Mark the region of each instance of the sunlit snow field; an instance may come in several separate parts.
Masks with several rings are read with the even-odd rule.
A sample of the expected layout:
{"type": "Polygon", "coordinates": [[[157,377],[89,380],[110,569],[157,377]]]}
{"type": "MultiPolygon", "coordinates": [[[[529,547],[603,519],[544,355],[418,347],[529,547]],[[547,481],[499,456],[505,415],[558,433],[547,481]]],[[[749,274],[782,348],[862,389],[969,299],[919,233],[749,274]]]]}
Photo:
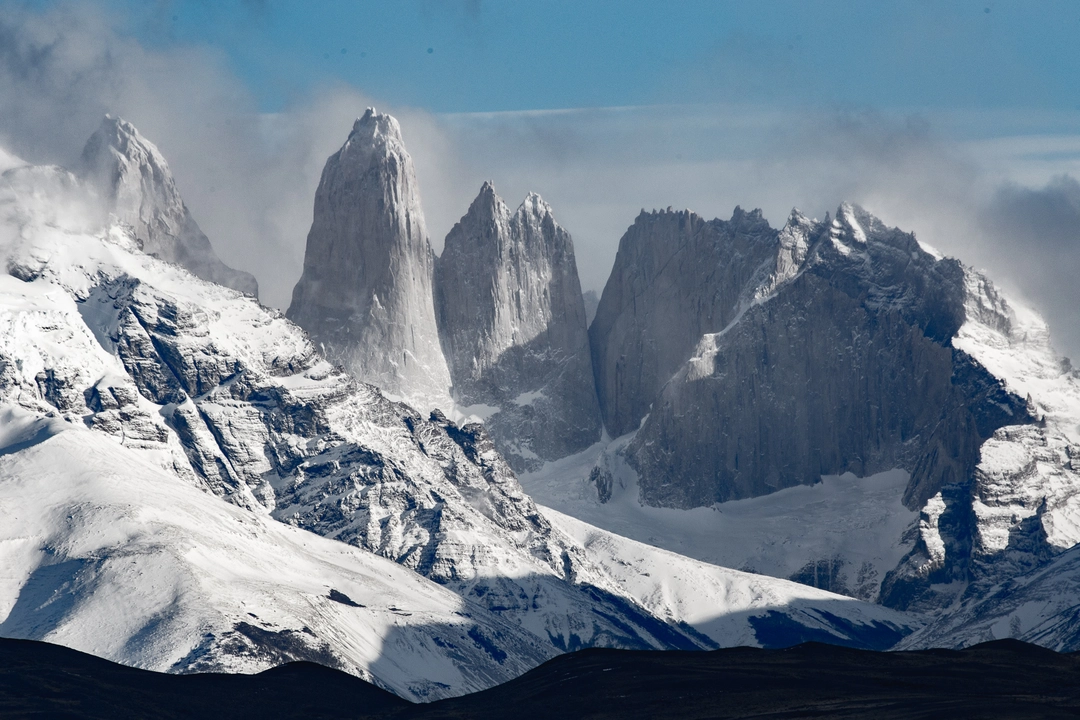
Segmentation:
{"type": "MultiPolygon", "coordinates": [[[[687,510],[648,507],[639,503],[636,474],[617,452],[627,445],[632,436],[626,436],[608,444],[602,442],[577,455],[545,465],[542,470],[519,477],[524,489],[542,506],[629,538],[712,564],[786,578],[815,563],[820,571],[819,586],[827,587],[826,577],[833,573],[843,578],[849,590],[869,599],[875,597],[883,575],[896,566],[910,548],[913,537],[902,539],[918,520],[918,513],[905,508],[900,501],[909,476],[904,470],[892,470],[861,479],[851,474],[823,477],[819,484],[785,489],[766,496],[687,510]],[[588,480],[589,472],[607,447],[616,479],[610,502],[600,504],[595,486],[588,480]],[[831,567],[829,562],[838,557],[846,558],[846,567],[831,567]]],[[[547,512],[549,519],[559,525],[555,512],[547,512]]]]}

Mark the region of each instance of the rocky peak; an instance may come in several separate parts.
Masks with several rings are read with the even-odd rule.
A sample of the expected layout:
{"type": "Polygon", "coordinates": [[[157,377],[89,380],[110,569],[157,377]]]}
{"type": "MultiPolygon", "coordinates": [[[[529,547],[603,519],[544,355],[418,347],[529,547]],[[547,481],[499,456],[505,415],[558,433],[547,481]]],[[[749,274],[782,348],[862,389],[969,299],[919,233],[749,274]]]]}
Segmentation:
{"type": "Polygon", "coordinates": [[[775,268],[769,279],[758,288],[754,294],[755,300],[761,300],[767,297],[781,285],[790,280],[803,268],[812,242],[820,231],[818,224],[801,213],[797,208],[793,208],[785,225],[779,233],[775,268]]]}
{"type": "Polygon", "coordinates": [[[92,182],[110,203],[112,212],[122,221],[132,225],[145,252],[159,256],[172,250],[167,241],[167,233],[175,234],[180,230],[173,222],[184,213],[185,208],[167,163],[157,147],[141,136],[132,124],[122,119],[106,115],[98,129],[88,140],[82,153],[80,169],[83,176],[92,182]]]}
{"type": "Polygon", "coordinates": [[[370,109],[356,121],[344,145],[327,160],[315,198],[313,223],[308,236],[303,275],[295,287],[287,316],[303,326],[329,357],[344,365],[353,375],[426,409],[449,405],[449,374],[440,348],[432,296],[433,252],[430,248],[414,170],[395,118],[370,109]]]}
{"type": "Polygon", "coordinates": [[[407,155],[399,123],[393,116],[379,112],[374,108],[369,107],[363,116],[356,119],[349,135],[340,152],[343,161],[363,166],[379,158],[390,156],[400,156],[407,155]]]}
{"type": "Polygon", "coordinates": [[[547,217],[552,215],[552,209],[540,195],[530,191],[518,209],[517,214],[539,218],[547,217]]]}
{"type": "Polygon", "coordinates": [[[101,124],[85,145],[80,161],[79,174],[103,196],[110,212],[118,221],[131,227],[143,252],[180,265],[199,277],[257,296],[258,286],[253,275],[228,267],[219,259],[184,203],[165,158],[154,144],[142,136],[132,124],[118,117],[106,115],[101,124]]]}
{"type": "MultiPolygon", "coordinates": [[[[685,507],[759,495],[796,484],[816,483],[821,475],[851,471],[861,476],[902,466],[912,474],[904,501],[916,508],[946,484],[972,475],[980,446],[1001,424],[1026,417],[1023,401],[1007,393],[985,369],[949,345],[965,320],[965,274],[956,260],[938,259],[920,248],[913,235],[886,226],[860,208],[843,204],[834,216],[817,225],[794,211],[773,248],[772,271],[731,325],[703,335],[685,364],[651,401],[653,410],[628,452],[642,475],[643,500],[650,503],[685,507]]],[[[684,306],[699,307],[718,288],[705,286],[684,299],[684,306]]],[[[677,322],[677,313],[664,315],[668,325],[677,322]]]]}
{"type": "Polygon", "coordinates": [[[689,210],[668,210],[641,213],[621,239],[614,266],[598,305],[596,316],[589,328],[594,373],[605,425],[612,436],[619,436],[637,428],[660,389],[688,358],[703,335],[726,327],[775,268],[779,233],[771,228],[758,211],[747,212],[737,207],[730,221],[706,221],[689,210]]]}
{"type": "Polygon", "coordinates": [[[493,226],[507,223],[510,216],[509,210],[502,199],[495,192],[493,184],[489,181],[485,181],[479,193],[470,206],[465,216],[461,219],[462,223],[469,224],[475,229],[486,226],[493,226]]]}
{"type": "Polygon", "coordinates": [[[519,470],[581,450],[599,438],[600,426],[589,364],[585,314],[570,235],[555,222],[550,206],[532,192],[512,214],[489,182],[484,184],[464,217],[450,232],[436,267],[435,288],[440,334],[450,367],[456,400],[463,406],[485,406],[490,414],[487,421],[493,439],[514,467],[519,470]]]}

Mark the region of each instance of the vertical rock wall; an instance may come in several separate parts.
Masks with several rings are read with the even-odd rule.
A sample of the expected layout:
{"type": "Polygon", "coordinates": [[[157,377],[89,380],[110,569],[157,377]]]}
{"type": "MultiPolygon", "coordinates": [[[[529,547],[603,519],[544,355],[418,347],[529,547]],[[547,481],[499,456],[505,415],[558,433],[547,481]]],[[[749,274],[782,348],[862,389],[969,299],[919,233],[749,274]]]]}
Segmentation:
{"type": "Polygon", "coordinates": [[[356,122],[345,145],[327,160],[316,195],[313,224],[308,235],[303,274],[295,287],[287,316],[304,327],[329,358],[343,365],[356,377],[426,409],[449,405],[449,374],[439,343],[432,297],[433,252],[430,247],[411,159],[405,149],[398,123],[394,118],[371,109],[356,122]]]}

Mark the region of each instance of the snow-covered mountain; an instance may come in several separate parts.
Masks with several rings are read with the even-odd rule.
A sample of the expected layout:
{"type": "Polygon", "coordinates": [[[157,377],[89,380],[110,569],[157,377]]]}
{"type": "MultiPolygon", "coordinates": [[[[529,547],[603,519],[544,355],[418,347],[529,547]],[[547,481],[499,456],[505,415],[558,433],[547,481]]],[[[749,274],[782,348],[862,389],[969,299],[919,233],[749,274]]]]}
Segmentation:
{"type": "Polygon", "coordinates": [[[560,652],[589,646],[699,649],[738,644],[774,646],[812,639],[864,647],[962,645],[1008,635],[1075,650],[1075,547],[1080,535],[1080,378],[1052,350],[1045,322],[1001,295],[985,277],[848,204],[822,223],[795,213],[776,231],[756,211],[709,223],[688,212],[643,213],[623,238],[614,270],[588,331],[570,238],[537,195],[512,213],[487,184],[436,260],[428,245],[415,181],[396,121],[371,110],[324,169],[302,278],[289,313],[314,335],[244,293],[215,284],[152,244],[174,242],[186,212],[159,152],[124,123],[107,120],[78,174],[0,156],[0,483],[0,635],[52,640],[127,663],[170,671],[255,670],[291,659],[311,659],[346,669],[414,700],[444,697],[497,684],[560,652]],[[393,400],[364,377],[425,405],[424,410],[393,400]],[[482,407],[488,424],[452,422],[482,407]],[[519,481],[499,448],[528,470],[519,481]],[[599,418],[620,437],[600,436],[599,418]]]}
{"type": "Polygon", "coordinates": [[[1037,569],[986,587],[977,593],[968,593],[955,605],[920,631],[902,640],[897,649],[928,647],[965,647],[989,640],[1015,638],[1063,652],[1075,652],[1080,646],[1080,610],[1076,601],[1080,594],[1080,548],[1074,547],[1037,569]]]}
{"type": "Polygon", "coordinates": [[[21,166],[15,160],[0,181],[0,243],[7,272],[0,279],[0,499],[12,521],[1,524],[0,633],[61,642],[126,663],[177,671],[219,668],[248,671],[294,658],[316,659],[363,675],[409,698],[434,698],[489,686],[561,651],[578,647],[705,648],[740,642],[773,645],[816,632],[859,646],[883,647],[922,624],[909,616],[778,579],[753,578],[687,561],[684,573],[631,583],[619,557],[646,550],[618,544],[601,554],[576,536],[590,528],[551,522],[524,492],[480,425],[456,426],[437,412],[422,416],[323,360],[302,329],[252,297],[199,279],[183,268],[142,253],[129,225],[103,222],[93,190],[62,168],[21,166]],[[692,611],[656,602],[656,593],[700,599],[692,611]]]}
{"type": "MultiPolygon", "coordinates": [[[[520,674],[546,658],[530,634],[391,561],[335,541],[328,540],[227,503],[156,465],[148,456],[76,423],[6,405],[1,418],[0,499],[4,517],[0,555],[0,632],[2,636],[46,640],[147,669],[176,672],[255,672],[291,660],[308,660],[349,671],[404,696],[421,700],[485,688],[520,674]]],[[[13,319],[11,303],[25,316],[57,319],[56,307],[47,287],[24,288],[12,277],[0,278],[5,326],[13,319]]],[[[52,333],[62,343],[70,328],[53,326],[52,333]]]]}
{"type": "Polygon", "coordinates": [[[84,147],[78,172],[93,185],[106,201],[105,209],[114,215],[118,221],[129,226],[144,252],[181,265],[199,277],[253,295],[258,295],[258,284],[251,274],[228,267],[218,257],[184,203],[165,159],[156,146],[142,136],[131,124],[120,118],[106,115],[97,131],[91,136],[84,147]]]}
{"type": "Polygon", "coordinates": [[[287,316],[306,330],[328,358],[345,366],[354,376],[425,410],[449,407],[450,376],[439,343],[432,296],[432,277],[435,257],[429,243],[414,170],[396,118],[370,108],[355,124],[343,147],[327,160],[315,197],[313,223],[307,239],[303,275],[295,287],[287,316]]]}
{"type": "MultiPolygon", "coordinates": [[[[1080,478],[1073,466],[1080,437],[1080,383],[1070,365],[1053,353],[1045,323],[1032,312],[1005,299],[984,276],[919,244],[912,235],[887,227],[860,209],[844,204],[833,219],[815,222],[795,212],[782,230],[771,230],[758,215],[737,210],[731,221],[705,223],[689,213],[645,213],[627,233],[590,333],[605,419],[632,432],[614,442],[523,477],[523,484],[539,501],[608,529],[708,561],[790,578],[903,608],[940,612],[957,599],[974,603],[998,583],[1033,572],[1077,543],[1080,478]],[[641,395],[657,367],[669,373],[650,399],[641,395]],[[652,325],[663,327],[665,343],[645,343],[652,325]],[[669,357],[682,338],[685,357],[677,366],[669,357]],[[686,339],[713,323],[692,345],[686,339]]],[[[933,644],[933,630],[908,641],[933,644]]]]}
{"type": "Polygon", "coordinates": [[[571,237],[554,219],[551,209],[537,194],[530,194],[513,213],[486,182],[467,212],[449,233],[435,271],[435,303],[441,340],[449,364],[455,400],[466,414],[473,408],[481,410],[485,424],[502,455],[519,471],[580,452],[600,439],[601,424],[592,375],[584,307],[571,237]]]}

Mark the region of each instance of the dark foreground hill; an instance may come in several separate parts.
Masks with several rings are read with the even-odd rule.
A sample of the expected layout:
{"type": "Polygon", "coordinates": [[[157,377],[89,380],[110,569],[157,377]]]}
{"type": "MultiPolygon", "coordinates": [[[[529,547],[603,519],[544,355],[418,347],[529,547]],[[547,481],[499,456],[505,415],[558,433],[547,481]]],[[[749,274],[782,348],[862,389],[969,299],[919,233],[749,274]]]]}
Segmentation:
{"type": "Polygon", "coordinates": [[[65,648],[38,642],[4,639],[0,641],[0,718],[169,718],[192,717],[235,718],[391,718],[401,720],[444,718],[943,718],[1037,718],[1080,717],[1080,658],[1007,639],[960,650],[881,653],[810,643],[783,650],[737,648],[706,652],[658,652],[591,649],[561,656],[508,683],[479,693],[425,705],[412,704],[352,676],[311,663],[293,663],[255,675],[167,675],[129,668],[65,648]]]}

